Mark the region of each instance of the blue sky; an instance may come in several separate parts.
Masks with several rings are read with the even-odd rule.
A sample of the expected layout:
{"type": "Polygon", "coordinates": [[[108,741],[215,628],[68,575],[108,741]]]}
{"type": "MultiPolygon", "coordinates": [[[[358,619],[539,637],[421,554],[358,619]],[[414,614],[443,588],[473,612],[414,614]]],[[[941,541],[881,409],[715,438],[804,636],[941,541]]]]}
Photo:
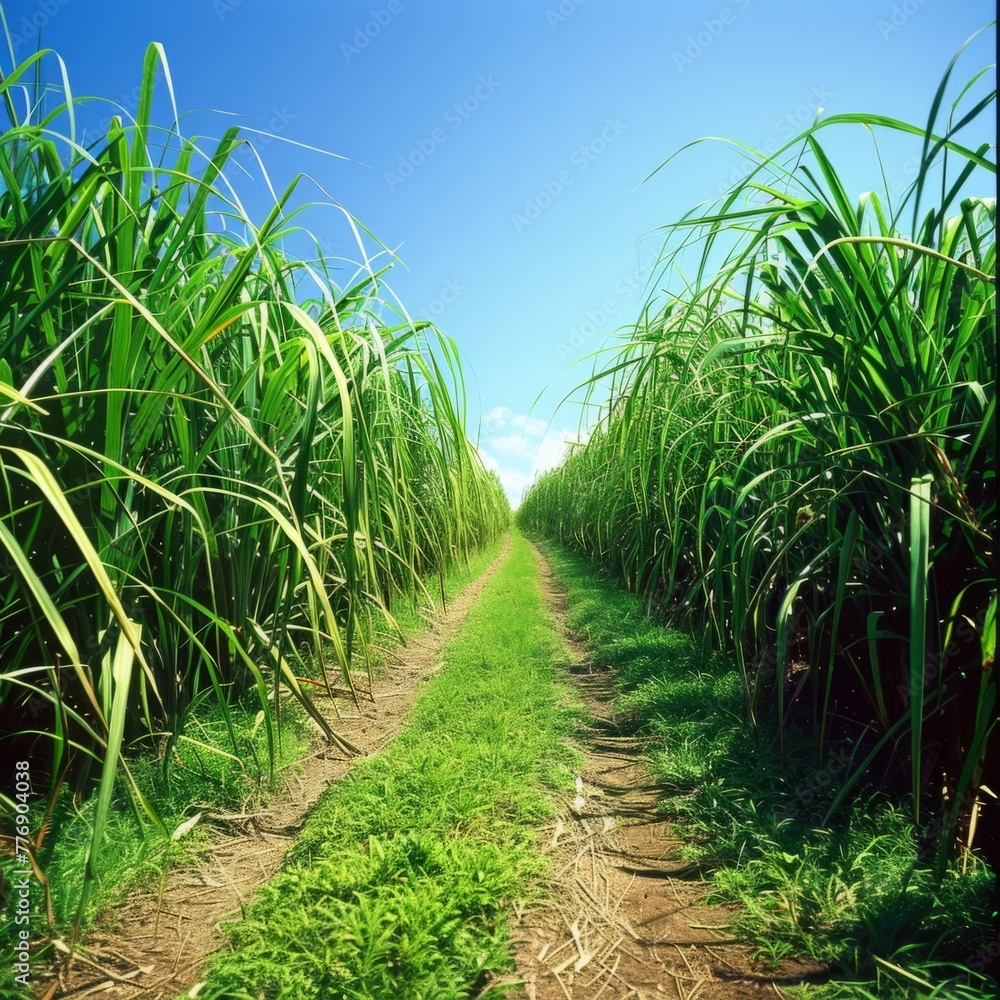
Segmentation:
{"type": "MultiPolygon", "coordinates": [[[[947,62],[962,43],[994,15],[994,4],[977,0],[844,0],[820,3],[771,0],[494,0],[179,0],[156,4],[122,0],[7,0],[3,4],[19,58],[34,50],[40,25],[43,43],[64,57],[75,93],[109,97],[131,111],[146,44],[155,40],[165,45],[179,108],[195,112],[183,127],[187,134],[219,135],[233,121],[278,136],[254,140],[276,189],[305,171],[321,189],[302,187],[302,200],[333,197],[402,258],[387,280],[412,315],[433,319],[458,342],[468,370],[470,433],[515,500],[538,471],[556,462],[580,419],[577,407],[554,407],[589,371],[577,363],[638,314],[663,227],[737,178],[741,157],[723,143],[697,146],[642,183],[673,151],[701,136],[728,136],[762,149],[783,143],[816,115],[867,110],[922,123],[947,62]],[[295,144],[318,147],[344,158],[324,156],[295,144]]],[[[877,185],[857,132],[832,142],[853,195],[877,185]]],[[[336,211],[317,209],[306,222],[330,254],[354,260],[360,256],[336,211]]],[[[970,47],[956,76],[962,83],[996,58],[993,35],[988,31],[970,47]]],[[[906,180],[916,147],[890,144],[883,152],[889,179],[906,180]]],[[[264,181],[247,179],[239,188],[253,217],[263,219],[271,197],[264,181]]],[[[91,114],[92,129],[111,112],[105,107],[91,114]]]]}

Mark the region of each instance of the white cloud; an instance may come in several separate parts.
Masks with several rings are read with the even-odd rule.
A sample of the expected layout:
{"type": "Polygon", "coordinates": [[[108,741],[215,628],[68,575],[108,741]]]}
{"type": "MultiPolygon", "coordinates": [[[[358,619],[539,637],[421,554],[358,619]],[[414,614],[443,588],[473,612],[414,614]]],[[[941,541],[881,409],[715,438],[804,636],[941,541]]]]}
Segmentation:
{"type": "Polygon", "coordinates": [[[482,416],[482,423],[485,430],[490,431],[494,431],[506,426],[510,418],[514,415],[510,409],[504,406],[496,406],[482,416]]]}
{"type": "Polygon", "coordinates": [[[568,442],[577,440],[577,432],[566,427],[552,428],[544,421],[528,415],[516,413],[506,406],[498,406],[485,413],[482,420],[483,436],[479,451],[487,468],[497,472],[512,506],[518,506],[524,492],[540,474],[560,464],[566,454],[568,442]]]}
{"type": "Polygon", "coordinates": [[[499,406],[493,408],[483,416],[483,427],[488,433],[493,433],[507,429],[515,430],[539,437],[544,434],[548,426],[547,422],[535,417],[515,413],[505,406],[499,406]]]}
{"type": "Polygon", "coordinates": [[[523,454],[524,442],[524,435],[515,432],[507,435],[493,435],[488,438],[489,446],[493,451],[512,456],[520,456],[523,454]]]}
{"type": "Polygon", "coordinates": [[[542,439],[535,454],[533,465],[533,472],[541,473],[555,467],[561,463],[566,455],[568,448],[568,441],[576,439],[576,435],[571,435],[570,432],[565,431],[557,437],[550,435],[542,439]]]}

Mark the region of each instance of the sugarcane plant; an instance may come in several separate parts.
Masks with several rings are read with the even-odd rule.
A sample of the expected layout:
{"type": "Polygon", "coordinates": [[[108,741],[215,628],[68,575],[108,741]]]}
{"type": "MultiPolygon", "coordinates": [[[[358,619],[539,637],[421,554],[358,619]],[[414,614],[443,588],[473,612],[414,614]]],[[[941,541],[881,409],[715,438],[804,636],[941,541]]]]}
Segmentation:
{"type": "MultiPolygon", "coordinates": [[[[357,239],[359,263],[351,280],[337,285],[329,259],[300,259],[285,247],[308,238],[296,177],[259,224],[243,208],[235,181],[246,171],[235,157],[250,141],[231,127],[213,144],[183,135],[164,50],[155,43],[146,50],[135,118],[114,114],[106,131],[86,139],[77,126],[81,107],[57,54],[39,50],[0,78],[5,125],[0,144],[0,709],[8,757],[32,756],[35,793],[55,797],[60,788],[99,793],[86,886],[99,871],[102,828],[118,786],[129,781],[128,754],[154,752],[168,764],[194,706],[208,697],[220,707],[237,751],[227,705],[256,698],[272,751],[283,699],[293,697],[332,741],[339,737],[308,691],[337,682],[356,696],[372,615],[391,625],[393,601],[426,595],[425,582],[493,538],[506,527],[510,509],[495,474],[487,473],[465,434],[458,351],[444,335],[385,300],[386,254],[348,213],[330,203],[357,239]],[[169,114],[153,114],[158,74],[164,83],[169,114]],[[42,67],[60,66],[58,86],[43,84],[42,67]]],[[[158,822],[141,789],[132,782],[133,800],[158,822]]]]}
{"type": "MultiPolygon", "coordinates": [[[[983,772],[996,723],[995,639],[996,419],[995,164],[986,121],[996,95],[981,72],[947,102],[958,54],[946,70],[923,126],[873,114],[841,114],[820,120],[771,156],[740,146],[753,165],[734,189],[669,226],[657,286],[667,288],[693,256],[695,275],[677,294],[649,301],[641,319],[611,356],[601,353],[585,391],[604,408],[587,441],[529,491],[519,516],[525,525],[589,553],[676,621],[708,627],[719,646],[733,651],[743,680],[743,713],[753,727],[766,715],[776,719],[778,739],[792,725],[812,731],[820,761],[834,736],[855,742],[855,768],[830,808],[835,814],[860,779],[907,794],[915,823],[936,832],[925,848],[939,866],[973,843],[980,803],[991,794],[983,772]],[[852,201],[826,147],[824,135],[846,128],[874,141],[908,139],[918,145],[919,168],[911,185],[896,199],[879,158],[880,185],[852,201]]],[[[982,841],[996,851],[996,822],[982,841]]]]}

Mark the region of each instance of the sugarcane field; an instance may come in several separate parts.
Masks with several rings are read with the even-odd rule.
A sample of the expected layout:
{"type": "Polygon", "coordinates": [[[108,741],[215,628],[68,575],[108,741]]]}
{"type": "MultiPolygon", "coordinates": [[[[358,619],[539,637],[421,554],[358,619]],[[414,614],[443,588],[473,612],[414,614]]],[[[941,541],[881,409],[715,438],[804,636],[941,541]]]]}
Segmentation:
{"type": "Polygon", "coordinates": [[[0,1000],[763,1000],[990,1000],[1000,984],[1000,740],[996,677],[996,6],[983,1],[662,3],[195,0],[148,6],[117,0],[0,0],[0,1000]]]}

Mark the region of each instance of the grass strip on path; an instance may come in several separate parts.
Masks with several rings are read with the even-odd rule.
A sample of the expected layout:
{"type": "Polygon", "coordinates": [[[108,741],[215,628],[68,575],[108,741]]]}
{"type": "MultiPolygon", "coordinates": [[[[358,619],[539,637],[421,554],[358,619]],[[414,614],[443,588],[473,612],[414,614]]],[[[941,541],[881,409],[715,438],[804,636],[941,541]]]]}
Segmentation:
{"type": "Polygon", "coordinates": [[[468,997],[481,990],[490,975],[511,968],[504,911],[511,901],[530,895],[544,872],[535,826],[553,811],[545,789],[568,788],[578,753],[569,742],[577,711],[574,697],[559,675],[569,657],[543,599],[535,555],[526,541],[515,532],[511,553],[446,651],[444,669],[427,684],[405,731],[381,754],[358,765],[348,778],[329,789],[317,804],[283,871],[262,889],[241,920],[228,928],[233,950],[217,957],[197,997],[284,1000],[379,1000],[390,997],[437,1000],[468,997]]]}

